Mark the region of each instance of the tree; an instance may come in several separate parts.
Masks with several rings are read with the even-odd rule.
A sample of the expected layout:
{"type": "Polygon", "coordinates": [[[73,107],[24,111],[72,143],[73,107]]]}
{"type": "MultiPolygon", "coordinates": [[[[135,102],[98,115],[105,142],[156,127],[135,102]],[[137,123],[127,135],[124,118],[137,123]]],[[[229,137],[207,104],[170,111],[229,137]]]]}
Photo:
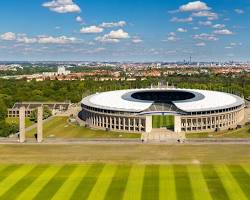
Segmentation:
{"type": "MultiPolygon", "coordinates": [[[[49,106],[44,106],[43,109],[43,119],[46,119],[50,117],[51,115],[52,117],[52,113],[51,110],[47,107],[49,106]]],[[[37,109],[36,109],[32,111],[30,115],[30,120],[33,121],[37,122],[37,109]]]]}

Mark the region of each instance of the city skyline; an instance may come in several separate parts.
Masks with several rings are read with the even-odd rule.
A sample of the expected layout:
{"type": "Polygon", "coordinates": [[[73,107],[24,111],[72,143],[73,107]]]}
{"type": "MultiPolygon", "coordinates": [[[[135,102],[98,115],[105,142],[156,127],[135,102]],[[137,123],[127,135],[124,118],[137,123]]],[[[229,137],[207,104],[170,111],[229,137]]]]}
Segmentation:
{"type": "Polygon", "coordinates": [[[210,1],[176,1],[172,2],[160,0],[156,1],[151,0],[145,1],[137,0],[100,2],[96,0],[50,0],[24,1],[11,0],[0,2],[0,8],[2,20],[0,31],[0,61],[19,60],[32,61],[36,60],[67,61],[79,60],[104,61],[136,61],[140,62],[149,61],[177,61],[188,60],[190,56],[197,61],[226,61],[230,60],[241,61],[250,61],[250,43],[249,39],[250,27],[247,20],[250,16],[250,2],[246,0],[240,0],[236,3],[228,0],[218,2],[210,1]]]}

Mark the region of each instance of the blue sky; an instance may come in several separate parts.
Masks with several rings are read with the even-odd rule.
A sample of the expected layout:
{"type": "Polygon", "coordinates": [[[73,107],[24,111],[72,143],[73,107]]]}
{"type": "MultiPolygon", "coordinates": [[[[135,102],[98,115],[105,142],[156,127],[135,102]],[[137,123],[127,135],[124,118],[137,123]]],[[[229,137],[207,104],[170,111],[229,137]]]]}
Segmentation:
{"type": "Polygon", "coordinates": [[[79,60],[116,61],[181,61],[192,56],[195,61],[226,61],[230,60],[241,61],[250,61],[250,0],[219,0],[196,1],[144,0],[110,0],[106,1],[94,0],[1,0],[0,4],[0,60],[79,60]]]}

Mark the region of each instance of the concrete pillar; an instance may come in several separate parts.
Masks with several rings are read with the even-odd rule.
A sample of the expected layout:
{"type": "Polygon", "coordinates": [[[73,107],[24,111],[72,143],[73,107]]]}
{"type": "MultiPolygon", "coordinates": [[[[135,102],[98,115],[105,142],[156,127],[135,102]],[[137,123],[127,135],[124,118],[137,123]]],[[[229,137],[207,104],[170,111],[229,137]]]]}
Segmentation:
{"type": "Polygon", "coordinates": [[[175,116],[174,119],[174,132],[178,133],[181,132],[181,117],[179,116],[175,116]]]}
{"type": "Polygon", "coordinates": [[[37,142],[41,143],[43,140],[43,107],[38,107],[37,118],[37,142]]]}
{"type": "Polygon", "coordinates": [[[19,139],[20,143],[21,143],[25,142],[25,138],[26,140],[25,135],[25,107],[21,107],[19,110],[19,139]]]}
{"type": "Polygon", "coordinates": [[[128,120],[128,131],[131,131],[130,127],[131,129],[130,122],[131,124],[130,120],[131,121],[129,117],[128,120]]]}
{"type": "Polygon", "coordinates": [[[123,121],[123,129],[125,132],[126,128],[126,126],[125,128],[126,124],[126,120],[124,116],[123,121]]]}
{"type": "Polygon", "coordinates": [[[118,129],[121,130],[121,118],[119,116],[118,121],[118,129]]]}
{"type": "Polygon", "coordinates": [[[146,116],[145,125],[145,132],[150,133],[152,130],[152,116],[146,116]]]}
{"type": "Polygon", "coordinates": [[[136,119],[134,117],[133,122],[133,130],[135,133],[136,129],[136,119]]]}

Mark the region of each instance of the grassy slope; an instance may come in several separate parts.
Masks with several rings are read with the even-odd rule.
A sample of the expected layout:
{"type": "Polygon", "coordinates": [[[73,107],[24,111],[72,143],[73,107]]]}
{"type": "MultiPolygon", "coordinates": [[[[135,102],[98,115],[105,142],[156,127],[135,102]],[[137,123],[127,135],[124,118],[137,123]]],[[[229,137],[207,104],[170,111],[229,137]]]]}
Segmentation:
{"type": "MultiPolygon", "coordinates": [[[[49,121],[45,123],[44,124],[44,136],[46,137],[67,138],[140,138],[140,134],[124,133],[108,132],[100,130],[94,130],[78,126],[79,125],[69,124],[67,121],[68,117],[56,117],[49,121]]],[[[36,131],[36,129],[30,130],[32,131],[27,132],[27,137],[33,137],[36,131]]]]}
{"type": "Polygon", "coordinates": [[[189,138],[206,138],[210,137],[211,138],[250,138],[250,134],[249,129],[250,131],[250,125],[249,125],[242,128],[229,131],[225,130],[227,131],[214,132],[208,133],[209,132],[194,133],[190,133],[186,134],[186,137],[189,138]]]}
{"type": "Polygon", "coordinates": [[[90,165],[18,165],[0,165],[0,173],[3,178],[0,181],[0,199],[6,199],[10,200],[19,199],[78,199],[131,199],[135,200],[146,199],[172,199],[170,200],[183,199],[194,200],[207,199],[248,199],[250,188],[250,165],[176,165],[114,165],[107,164],[105,165],[94,164],[90,165]],[[165,185],[162,184],[164,180],[165,185]]]}

